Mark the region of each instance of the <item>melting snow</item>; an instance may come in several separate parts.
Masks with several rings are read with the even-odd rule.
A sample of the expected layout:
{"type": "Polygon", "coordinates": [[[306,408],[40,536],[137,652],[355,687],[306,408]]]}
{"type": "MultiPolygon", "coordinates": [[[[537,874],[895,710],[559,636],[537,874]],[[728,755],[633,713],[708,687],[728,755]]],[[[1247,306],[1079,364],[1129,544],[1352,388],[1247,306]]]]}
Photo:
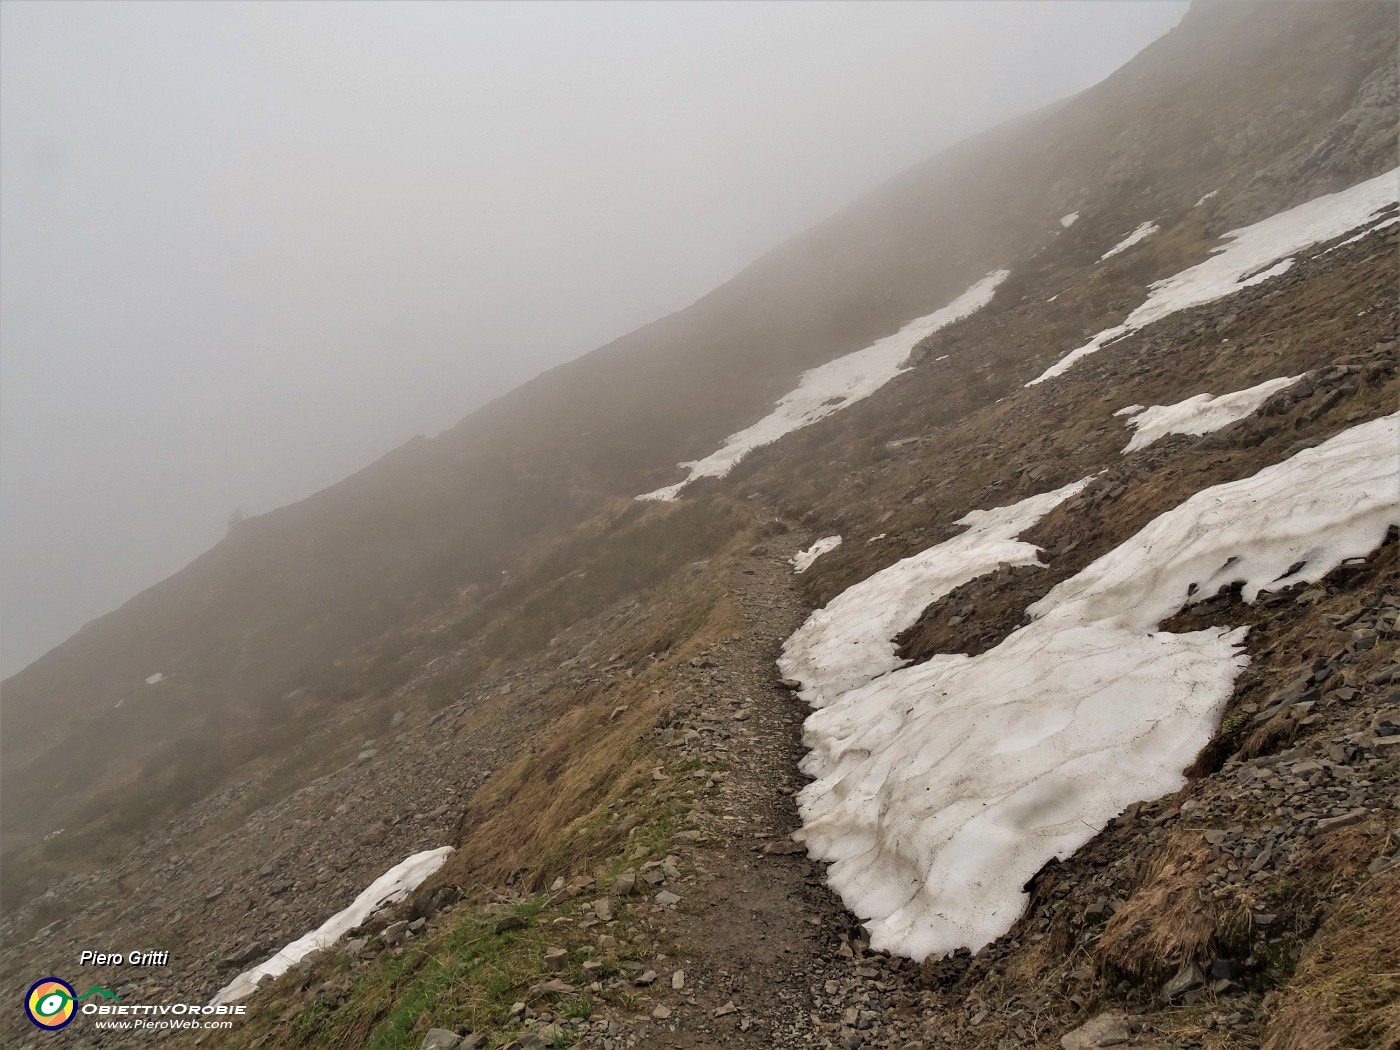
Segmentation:
{"type": "Polygon", "coordinates": [[[148,685],[153,685],[163,680],[165,676],[160,671],[152,674],[145,679],[145,683],[148,685]]]}
{"type": "Polygon", "coordinates": [[[1392,216],[1370,226],[1320,253],[1324,255],[1350,244],[1357,242],[1374,233],[1400,222],[1400,216],[1392,216]]]}
{"type": "Polygon", "coordinates": [[[1198,207],[1214,197],[1218,194],[1219,190],[1211,191],[1205,194],[1197,201],[1193,207],[1198,207]]]}
{"type": "MultiPolygon", "coordinates": [[[[817,779],[800,794],[804,839],[813,857],[832,861],[829,882],[870,929],[872,947],[918,958],[967,946],[974,950],[1007,931],[1025,907],[1022,886],[1048,859],[1072,854],[1127,805],[1178,789],[1184,768],[1209,739],[1246,658],[1240,649],[1245,628],[1166,634],[1156,624],[1184,605],[1241,580],[1245,602],[1263,590],[1318,579],[1343,560],[1368,554],[1400,518],[1400,477],[1395,470],[1399,413],[1352,428],[1256,475],[1199,492],[1029,607],[1033,622],[980,656],[946,655],[869,680],[889,663],[889,622],[867,581],[852,589],[864,602],[839,597],[789,640],[783,667],[822,708],[806,720],[804,770],[817,779]],[[874,654],[868,666],[852,649],[874,654]]],[[[966,559],[956,539],[921,555],[920,575],[966,559]]]]}
{"type": "Polygon", "coordinates": [[[1010,271],[1000,270],[989,273],[946,307],[908,323],[901,330],[866,347],[803,373],[797,388],[785,395],[768,415],[751,426],[728,437],[718,450],[705,459],[679,464],[689,472],[684,480],[636,497],[645,500],[674,500],[689,483],[700,477],[722,477],[752,449],[772,443],[790,432],[807,426],[872,394],[901,372],[914,345],[933,332],[980,309],[990,301],[997,286],[1007,277],[1010,271]]]}
{"type": "Polygon", "coordinates": [[[818,557],[840,546],[842,538],[839,534],[818,539],[808,548],[797,553],[791,560],[795,574],[803,573],[811,566],[818,557]]]}
{"type": "Polygon", "coordinates": [[[1051,492],[1040,494],[1006,507],[973,511],[956,523],[969,527],[964,534],[892,565],[848,589],[810,617],[786,642],[779,664],[784,676],[804,682],[801,697],[814,707],[822,707],[847,692],[907,663],[896,656],[895,636],[915,623],[925,608],[960,585],[996,569],[1000,564],[1039,565],[1039,548],[1015,538],[1059,504],[1079,492],[1091,480],[1087,478],[1051,492]]]}
{"type": "Polygon", "coordinates": [[[1202,435],[1222,428],[1257,411],[1272,395],[1302,379],[1301,375],[1270,380],[1252,387],[1217,396],[1203,393],[1170,405],[1145,407],[1136,404],[1115,412],[1114,416],[1132,416],[1129,421],[1137,432],[1123,450],[1125,454],[1146,447],[1169,434],[1202,435]]]}
{"type": "Polygon", "coordinates": [[[1149,297],[1120,324],[1100,332],[1088,343],[1065,356],[1026,386],[1032,386],[1066,372],[1074,363],[1111,342],[1181,310],[1209,303],[1283,272],[1292,261],[1284,258],[1310,245],[1330,239],[1372,221],[1379,212],[1400,199],[1400,168],[1334,194],[1320,197],[1246,227],[1226,233],[1223,241],[1206,260],[1152,285],[1149,297]]]}
{"type": "Polygon", "coordinates": [[[1117,244],[1101,256],[1099,260],[1101,262],[1119,254],[1151,235],[1157,233],[1160,229],[1155,223],[1145,222],[1135,229],[1117,244]]]}
{"type": "Polygon", "coordinates": [[[1079,218],[1079,212],[1075,211],[1064,216],[1059,220],[1060,224],[1063,228],[1068,228],[1074,224],[1079,218]]]}
{"type": "Polygon", "coordinates": [[[216,1005],[238,1001],[252,993],[262,980],[278,976],[307,955],[332,945],[349,930],[363,923],[384,905],[401,901],[444,863],[453,847],[441,847],[412,855],[380,876],[347,907],[327,920],[321,926],[288,945],[265,962],[239,975],[215,995],[209,1005],[216,1005]]]}
{"type": "Polygon", "coordinates": [[[1258,272],[1239,281],[1237,285],[1237,289],[1247,288],[1264,282],[1277,276],[1281,275],[1291,269],[1295,261],[1293,257],[1286,257],[1278,262],[1258,272]]]}

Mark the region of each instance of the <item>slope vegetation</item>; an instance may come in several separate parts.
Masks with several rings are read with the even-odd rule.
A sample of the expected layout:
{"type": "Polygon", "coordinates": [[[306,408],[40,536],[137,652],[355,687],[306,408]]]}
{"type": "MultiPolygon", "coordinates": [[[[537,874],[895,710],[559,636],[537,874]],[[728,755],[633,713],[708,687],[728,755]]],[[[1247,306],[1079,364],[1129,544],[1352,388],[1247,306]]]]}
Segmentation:
{"type": "Polygon", "coordinates": [[[1011,928],[946,959],[884,954],[826,886],[828,869],[792,840],[814,797],[796,772],[808,707],[777,680],[780,648],[814,611],[878,573],[960,536],[968,515],[1065,489],[1009,542],[1015,551],[905,604],[881,629],[881,669],[991,653],[1024,626],[1031,606],[1200,492],[1234,484],[1394,410],[1397,228],[1338,229],[1297,246],[1290,265],[1136,325],[1041,383],[1032,381],[1151,299],[1154,284],[1207,262],[1225,233],[1381,175],[1393,164],[1396,25],[1386,4],[1208,5],[1096,89],[935,157],[682,311],[555,372],[303,503],[243,524],[218,548],[5,683],[5,979],[66,970],[89,941],[180,944],[169,970],[127,974],[131,1001],[200,1001],[324,921],[410,853],[456,847],[419,892],[256,994],[229,1045],[415,1046],[433,1026],[536,1046],[1052,1045],[1087,1021],[1140,1046],[1376,1046],[1396,1037],[1390,962],[1394,820],[1395,543],[1249,604],[1229,581],[1159,628],[1176,633],[1246,625],[1249,667],[1226,684],[1187,771],[1077,837],[1081,849],[1034,874],[1011,928]],[[697,477],[674,502],[638,501],[763,417],[806,370],[876,343],[1004,268],[991,301],[915,345],[905,368],[863,399],[751,452],[721,477],[697,477]],[[1170,433],[1132,450],[1131,406],[1165,407],[1294,378],[1220,430],[1170,433]],[[844,538],[795,576],[789,558],[835,534],[844,538]],[[1104,257],[1145,222],[1157,231],[1104,257]]]}

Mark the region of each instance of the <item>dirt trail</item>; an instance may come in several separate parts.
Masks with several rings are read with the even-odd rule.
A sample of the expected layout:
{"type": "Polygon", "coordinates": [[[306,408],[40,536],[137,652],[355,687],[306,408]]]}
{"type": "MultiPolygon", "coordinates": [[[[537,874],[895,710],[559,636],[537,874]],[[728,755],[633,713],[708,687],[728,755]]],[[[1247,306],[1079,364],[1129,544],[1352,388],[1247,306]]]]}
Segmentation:
{"type": "Polygon", "coordinates": [[[809,708],[780,683],[775,662],[783,642],[809,613],[797,592],[788,558],[800,545],[783,536],[735,573],[731,594],[744,618],[731,640],[714,647],[687,675],[694,694],[702,699],[694,718],[711,757],[730,765],[715,806],[698,821],[706,837],[682,857],[696,872],[668,928],[678,953],[657,966],[659,988],[682,970],[681,988],[651,996],[640,1016],[609,1017],[606,1034],[596,1033],[583,1045],[609,1050],[633,1046],[693,1050],[720,1047],[771,1048],[858,1045],[849,1038],[871,1005],[872,987],[857,992],[855,982],[873,974],[855,973],[862,946],[851,916],[825,885],[821,870],[789,836],[801,825],[793,795],[806,781],[796,767],[803,754],[801,727],[809,708]]]}

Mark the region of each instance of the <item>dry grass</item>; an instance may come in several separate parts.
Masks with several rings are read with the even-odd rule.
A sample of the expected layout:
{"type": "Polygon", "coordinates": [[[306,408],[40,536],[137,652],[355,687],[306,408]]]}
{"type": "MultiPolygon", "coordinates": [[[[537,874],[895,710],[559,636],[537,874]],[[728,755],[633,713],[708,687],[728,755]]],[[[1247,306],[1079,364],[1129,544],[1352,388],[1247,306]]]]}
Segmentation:
{"type": "Polygon", "coordinates": [[[1335,1047],[1359,1050],[1394,1050],[1400,1046],[1400,871],[1393,870],[1372,879],[1332,911],[1311,945],[1292,981],[1279,993],[1265,1022],[1262,1050],[1328,1050],[1335,1047]]]}
{"type": "MultiPolygon", "coordinates": [[[[567,704],[518,756],[479,788],[462,820],[459,849],[435,880],[463,885],[499,884],[516,872],[528,869],[533,889],[548,885],[557,875],[588,871],[592,864],[616,851],[627,835],[628,794],[635,785],[648,784],[655,761],[646,737],[665,717],[674,669],[691,655],[732,631],[737,620],[719,585],[729,570],[729,558],[716,558],[708,571],[674,583],[676,617],[683,614],[690,623],[648,624],[681,640],[669,658],[613,688],[568,697],[567,704]]],[[[739,536],[734,546],[748,542],[747,534],[739,536]]]]}
{"type": "Polygon", "coordinates": [[[1213,864],[1212,848],[1204,842],[1199,830],[1177,829],[1159,851],[1135,892],[1107,923],[1094,951],[1100,964],[1140,978],[1168,977],[1187,962],[1205,963],[1208,949],[1219,925],[1215,910],[1202,901],[1200,891],[1213,864]]]}

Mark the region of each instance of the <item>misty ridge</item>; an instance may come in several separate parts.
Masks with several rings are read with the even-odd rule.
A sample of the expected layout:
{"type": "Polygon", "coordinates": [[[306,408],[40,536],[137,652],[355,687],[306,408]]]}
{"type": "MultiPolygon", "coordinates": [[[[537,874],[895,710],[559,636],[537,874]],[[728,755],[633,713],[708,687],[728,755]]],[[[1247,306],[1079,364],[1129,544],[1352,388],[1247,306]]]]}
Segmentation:
{"type": "Polygon", "coordinates": [[[1400,238],[1400,27],[1393,3],[49,5],[13,0],[0,7],[0,663],[0,976],[23,1006],[0,1020],[6,1045],[139,1046],[502,1048],[1093,1047],[1224,1050],[1400,1046],[1400,765],[1400,412],[1396,261],[1400,238]]]}
{"type": "Polygon", "coordinates": [[[915,161],[973,131],[1090,85],[1180,18],[1183,3],[992,12],[972,6],[823,5],[804,11],[763,3],[729,11],[696,5],[356,6],[86,8],[71,17],[25,2],[7,4],[4,61],[4,478],[4,674],[12,674],[74,631],[215,544],[232,512],[258,514],[305,497],[417,434],[435,433],[535,374],[693,301],[778,244],[915,161]]]}

